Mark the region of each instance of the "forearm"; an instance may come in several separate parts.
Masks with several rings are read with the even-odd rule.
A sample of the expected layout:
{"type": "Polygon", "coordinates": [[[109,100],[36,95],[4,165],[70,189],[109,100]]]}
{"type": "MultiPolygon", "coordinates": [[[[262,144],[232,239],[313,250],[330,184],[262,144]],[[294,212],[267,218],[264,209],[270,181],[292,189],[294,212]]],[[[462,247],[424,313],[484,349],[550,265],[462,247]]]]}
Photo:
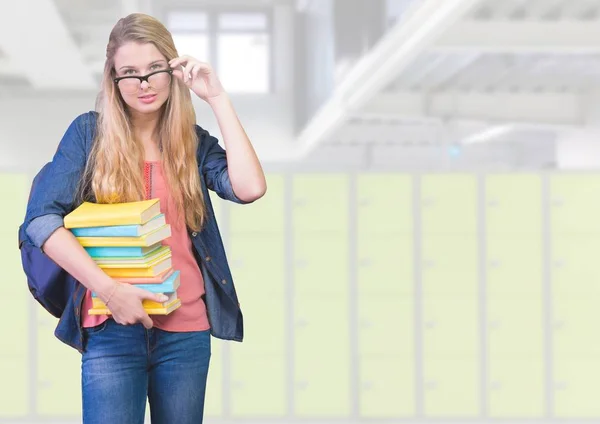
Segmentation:
{"type": "Polygon", "coordinates": [[[104,273],[80,244],[72,233],[63,227],[59,227],[50,236],[42,246],[45,254],[87,288],[98,293],[103,300],[109,295],[115,284],[113,280],[104,273]]]}
{"type": "Polygon", "coordinates": [[[266,182],[262,167],[251,143],[238,117],[228,96],[224,93],[209,102],[215,114],[223,139],[227,155],[228,174],[234,191],[237,197],[248,202],[253,201],[263,196],[266,190],[266,182]]]}

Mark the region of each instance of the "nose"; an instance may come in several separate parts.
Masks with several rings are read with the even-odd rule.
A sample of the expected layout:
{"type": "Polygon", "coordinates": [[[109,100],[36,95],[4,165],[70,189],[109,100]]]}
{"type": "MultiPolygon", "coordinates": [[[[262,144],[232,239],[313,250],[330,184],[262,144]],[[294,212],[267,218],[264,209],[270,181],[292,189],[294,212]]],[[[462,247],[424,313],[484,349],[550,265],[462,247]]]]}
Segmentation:
{"type": "Polygon", "coordinates": [[[140,88],[144,91],[148,89],[149,85],[148,81],[142,81],[140,88]]]}

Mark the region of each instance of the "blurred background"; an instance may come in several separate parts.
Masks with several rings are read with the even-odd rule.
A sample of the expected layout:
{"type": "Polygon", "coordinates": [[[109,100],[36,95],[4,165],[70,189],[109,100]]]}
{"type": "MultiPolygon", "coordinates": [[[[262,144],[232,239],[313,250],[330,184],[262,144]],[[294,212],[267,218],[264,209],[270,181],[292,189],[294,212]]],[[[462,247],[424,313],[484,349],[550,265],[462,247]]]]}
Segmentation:
{"type": "MultiPolygon", "coordinates": [[[[23,218],[32,176],[50,159],[70,122],[79,114],[94,109],[109,32],[119,18],[133,12],[151,13],[172,31],[179,52],[212,63],[230,96],[268,174],[268,194],[253,205],[241,206],[214,200],[245,319],[245,341],[241,344],[214,339],[206,407],[206,423],[255,422],[447,422],[600,420],[600,107],[600,0],[34,0],[3,3],[0,10],[0,219],[3,303],[0,322],[0,423],[81,422],[80,356],[53,336],[56,321],[33,301],[27,289],[17,247],[17,229],[23,218]]],[[[221,138],[210,107],[194,97],[198,124],[221,138]]]]}

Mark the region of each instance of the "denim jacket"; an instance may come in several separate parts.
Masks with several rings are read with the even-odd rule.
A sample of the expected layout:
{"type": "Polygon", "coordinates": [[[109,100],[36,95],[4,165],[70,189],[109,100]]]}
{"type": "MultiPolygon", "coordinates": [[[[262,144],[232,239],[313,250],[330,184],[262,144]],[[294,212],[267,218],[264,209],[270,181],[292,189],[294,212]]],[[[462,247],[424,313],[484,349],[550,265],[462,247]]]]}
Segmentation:
{"type": "MultiPolygon", "coordinates": [[[[225,150],[219,146],[217,139],[196,125],[199,141],[197,157],[201,186],[206,204],[207,218],[200,232],[189,231],[195,257],[204,278],[206,307],[212,336],[226,340],[243,341],[243,319],[219,230],[207,189],[213,190],[219,197],[238,203],[245,203],[234,194],[228,175],[225,150]]],[[[63,226],[62,218],[78,206],[75,199],[76,188],[84,169],[93,143],[96,128],[97,112],[88,112],[77,117],[71,124],[64,135],[51,162],[45,165],[43,176],[31,193],[23,226],[29,240],[39,248],[57,227],[63,226]]],[[[58,323],[55,332],[57,338],[81,352],[84,348],[81,314],[86,288],[79,282],[72,294],[72,302],[67,306],[58,323]]]]}

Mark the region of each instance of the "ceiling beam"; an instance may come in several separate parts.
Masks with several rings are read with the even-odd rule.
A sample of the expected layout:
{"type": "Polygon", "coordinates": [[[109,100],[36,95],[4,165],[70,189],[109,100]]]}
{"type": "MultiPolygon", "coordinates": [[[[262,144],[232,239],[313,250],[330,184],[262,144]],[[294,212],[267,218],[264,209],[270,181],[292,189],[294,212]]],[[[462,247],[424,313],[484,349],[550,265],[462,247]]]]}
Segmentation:
{"type": "Polygon", "coordinates": [[[443,53],[462,53],[475,51],[479,53],[575,53],[595,54],[600,53],[600,21],[556,21],[552,22],[532,21],[484,21],[470,20],[462,22],[451,28],[434,44],[433,51],[443,53]]]}
{"type": "Polygon", "coordinates": [[[585,125],[585,104],[584,99],[581,95],[556,93],[513,93],[509,92],[491,93],[474,93],[453,91],[433,94],[405,93],[391,93],[381,94],[374,98],[360,111],[355,115],[390,117],[420,119],[434,118],[468,120],[491,123],[515,123],[535,125],[546,128],[550,126],[580,126],[585,125]]]}
{"type": "Polygon", "coordinates": [[[298,140],[298,157],[301,158],[334,133],[346,120],[349,112],[360,108],[398,76],[400,72],[412,63],[416,57],[436,42],[438,38],[477,4],[480,0],[423,0],[407,10],[401,20],[376,44],[374,48],[359,60],[336,87],[331,96],[318,111],[299,135],[298,140]]]}
{"type": "Polygon", "coordinates": [[[34,88],[58,88],[91,89],[95,88],[95,83],[92,75],[80,56],[79,51],[71,37],[56,6],[55,2],[51,0],[37,0],[33,6],[30,2],[20,1],[12,2],[10,8],[4,13],[0,13],[0,48],[5,52],[9,59],[12,67],[18,68],[21,75],[27,78],[34,88]]]}

